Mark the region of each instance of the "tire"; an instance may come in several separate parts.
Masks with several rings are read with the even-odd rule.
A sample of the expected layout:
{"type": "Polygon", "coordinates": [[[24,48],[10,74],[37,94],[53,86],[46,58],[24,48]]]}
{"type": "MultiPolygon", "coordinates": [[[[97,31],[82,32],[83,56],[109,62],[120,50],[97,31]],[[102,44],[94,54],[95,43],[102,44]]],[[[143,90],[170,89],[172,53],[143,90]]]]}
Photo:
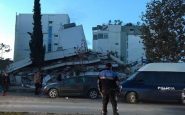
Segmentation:
{"type": "Polygon", "coordinates": [[[126,99],[127,103],[131,103],[132,104],[137,103],[138,100],[137,95],[135,92],[130,92],[126,95],[126,99]]]}
{"type": "Polygon", "coordinates": [[[48,93],[48,95],[50,98],[54,98],[58,97],[58,93],[57,89],[50,89],[48,93]]]}
{"type": "Polygon", "coordinates": [[[90,91],[89,89],[88,96],[90,99],[94,99],[98,98],[98,94],[99,96],[98,91],[97,89],[91,89],[90,91]]]}

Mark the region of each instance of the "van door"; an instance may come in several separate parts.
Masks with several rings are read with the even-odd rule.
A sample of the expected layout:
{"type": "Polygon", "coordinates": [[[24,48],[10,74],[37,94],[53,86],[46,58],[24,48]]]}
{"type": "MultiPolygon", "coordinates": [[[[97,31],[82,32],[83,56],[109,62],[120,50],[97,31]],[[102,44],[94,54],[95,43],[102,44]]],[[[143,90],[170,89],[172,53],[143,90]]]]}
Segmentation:
{"type": "Polygon", "coordinates": [[[185,85],[185,73],[181,72],[164,72],[163,77],[163,79],[164,83],[160,85],[162,86],[159,87],[160,91],[161,98],[162,96],[164,100],[181,100],[182,91],[185,85]]]}
{"type": "Polygon", "coordinates": [[[143,100],[151,100],[153,99],[156,92],[155,90],[155,86],[153,84],[153,73],[151,72],[141,72],[137,74],[134,85],[135,89],[138,94],[140,99],[143,100]]]}
{"type": "Polygon", "coordinates": [[[181,96],[180,85],[180,81],[181,81],[183,80],[178,78],[181,77],[175,72],[160,72],[160,76],[158,76],[157,81],[156,81],[158,93],[157,97],[158,99],[163,101],[166,100],[176,100],[180,98],[181,96]]]}

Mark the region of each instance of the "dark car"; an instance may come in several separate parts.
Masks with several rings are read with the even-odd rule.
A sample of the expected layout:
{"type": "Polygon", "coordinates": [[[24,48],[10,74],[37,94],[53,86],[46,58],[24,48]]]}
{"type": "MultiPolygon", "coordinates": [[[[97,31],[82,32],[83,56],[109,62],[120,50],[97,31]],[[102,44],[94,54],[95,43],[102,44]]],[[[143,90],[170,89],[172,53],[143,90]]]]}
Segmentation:
{"type": "Polygon", "coordinates": [[[98,77],[96,76],[76,76],[78,77],[67,78],[59,82],[51,83],[45,86],[43,90],[49,97],[54,98],[58,97],[59,96],[84,96],[88,97],[92,99],[98,98],[99,95],[97,85],[97,81],[98,77]]]}

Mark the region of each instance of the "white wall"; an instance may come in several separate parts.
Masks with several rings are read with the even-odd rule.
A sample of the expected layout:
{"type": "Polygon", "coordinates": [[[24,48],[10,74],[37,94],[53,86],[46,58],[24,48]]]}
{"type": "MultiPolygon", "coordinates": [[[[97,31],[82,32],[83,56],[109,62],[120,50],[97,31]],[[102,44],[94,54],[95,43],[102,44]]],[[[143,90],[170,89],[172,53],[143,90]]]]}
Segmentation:
{"type": "Polygon", "coordinates": [[[104,33],[108,34],[108,39],[101,39],[93,40],[93,50],[97,52],[106,53],[107,53],[107,51],[111,52],[110,51],[114,52],[116,51],[118,52],[118,56],[120,56],[120,47],[121,31],[121,26],[119,25],[108,25],[108,29],[103,31],[103,30],[94,31],[93,34],[104,33]]]}
{"type": "Polygon", "coordinates": [[[86,48],[87,46],[85,36],[82,25],[78,26],[70,28],[65,29],[61,31],[59,35],[59,40],[58,42],[59,46],[57,47],[63,47],[63,49],[68,49],[76,47],[80,47],[85,45],[86,48]],[[82,41],[85,40],[85,42],[82,41]]]}
{"type": "Polygon", "coordinates": [[[128,63],[130,63],[136,61],[141,61],[142,56],[144,59],[145,57],[145,52],[144,52],[142,40],[139,35],[128,35],[128,47],[127,51],[128,55],[127,59],[128,63]]]}
{"type": "MultiPolygon", "coordinates": [[[[20,14],[16,16],[16,24],[15,37],[14,54],[14,61],[22,60],[23,59],[29,56],[29,46],[30,36],[26,33],[28,32],[32,32],[33,30],[33,15],[31,14],[20,14]]],[[[52,26],[52,40],[55,34],[59,33],[59,32],[61,25],[70,23],[69,16],[66,14],[42,14],[42,30],[44,35],[43,39],[45,44],[46,44],[46,49],[47,49],[48,31],[48,29],[49,21],[53,21],[52,26]]],[[[56,50],[55,46],[53,46],[53,49],[56,50]]]]}

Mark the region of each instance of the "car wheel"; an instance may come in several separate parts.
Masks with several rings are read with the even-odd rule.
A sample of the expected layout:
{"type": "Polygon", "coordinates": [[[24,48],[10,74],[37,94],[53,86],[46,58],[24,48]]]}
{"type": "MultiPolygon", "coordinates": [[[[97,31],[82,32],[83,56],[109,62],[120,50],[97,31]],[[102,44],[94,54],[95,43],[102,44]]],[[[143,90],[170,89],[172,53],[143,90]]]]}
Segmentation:
{"type": "Polygon", "coordinates": [[[133,104],[137,102],[138,100],[137,101],[137,96],[135,92],[129,92],[126,96],[126,101],[129,103],[133,104]]]}
{"type": "Polygon", "coordinates": [[[98,90],[94,89],[91,89],[88,93],[88,97],[92,99],[94,99],[98,98],[98,90]]]}
{"type": "Polygon", "coordinates": [[[50,89],[48,93],[48,94],[50,98],[54,98],[58,97],[58,93],[57,89],[50,89]]]}

